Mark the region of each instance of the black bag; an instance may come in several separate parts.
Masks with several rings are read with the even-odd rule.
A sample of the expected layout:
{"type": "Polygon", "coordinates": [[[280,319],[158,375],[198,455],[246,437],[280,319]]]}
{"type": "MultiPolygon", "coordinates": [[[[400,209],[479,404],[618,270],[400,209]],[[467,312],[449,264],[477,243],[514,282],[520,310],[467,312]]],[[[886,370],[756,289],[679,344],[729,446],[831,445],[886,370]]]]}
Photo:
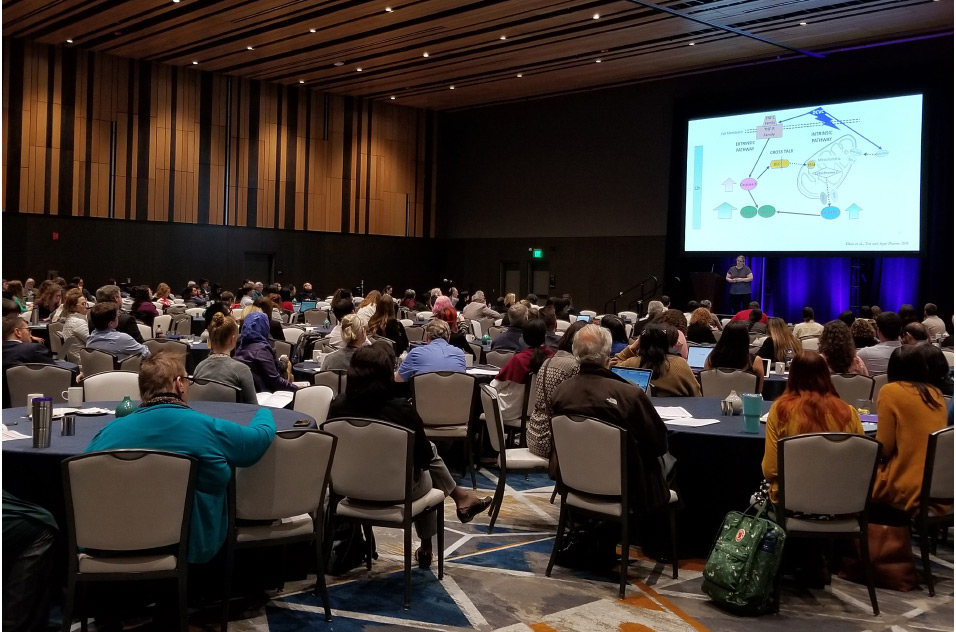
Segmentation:
{"type": "Polygon", "coordinates": [[[620,529],[617,524],[596,520],[591,520],[571,527],[564,534],[560,543],[555,563],[567,568],[600,572],[606,572],[613,567],[616,557],[616,546],[620,538],[620,529]]]}
{"type": "Polygon", "coordinates": [[[301,335],[293,348],[290,359],[293,364],[297,364],[311,359],[314,348],[317,341],[323,337],[319,334],[314,332],[308,332],[301,335]]]}
{"type": "MultiPolygon", "coordinates": [[[[333,541],[329,559],[326,565],[326,573],[335,576],[342,575],[364,563],[368,547],[360,524],[343,521],[336,521],[333,536],[333,541]]],[[[373,560],[378,555],[373,551],[373,560]]]]}

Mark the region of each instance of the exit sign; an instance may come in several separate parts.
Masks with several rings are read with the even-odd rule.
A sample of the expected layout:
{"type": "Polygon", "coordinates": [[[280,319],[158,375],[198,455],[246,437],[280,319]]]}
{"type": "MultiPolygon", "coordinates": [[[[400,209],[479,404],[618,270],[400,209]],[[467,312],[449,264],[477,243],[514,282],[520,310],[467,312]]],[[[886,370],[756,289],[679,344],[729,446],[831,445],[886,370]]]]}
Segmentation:
{"type": "Polygon", "coordinates": [[[539,248],[533,248],[532,251],[532,258],[535,259],[543,259],[543,249],[539,248]]]}

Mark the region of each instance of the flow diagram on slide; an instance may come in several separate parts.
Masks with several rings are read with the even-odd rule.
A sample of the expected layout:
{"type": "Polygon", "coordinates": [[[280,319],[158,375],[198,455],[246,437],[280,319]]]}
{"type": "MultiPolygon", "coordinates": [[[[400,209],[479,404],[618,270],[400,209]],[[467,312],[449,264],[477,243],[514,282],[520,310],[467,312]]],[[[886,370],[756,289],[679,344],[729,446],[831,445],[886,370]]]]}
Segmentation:
{"type": "Polygon", "coordinates": [[[771,229],[815,240],[822,248],[796,248],[805,250],[886,248],[904,250],[914,244],[896,234],[897,219],[915,213],[914,225],[918,227],[920,170],[921,96],[917,95],[690,121],[688,129],[688,240],[692,231],[735,231],[741,234],[766,233],[771,229]]]}

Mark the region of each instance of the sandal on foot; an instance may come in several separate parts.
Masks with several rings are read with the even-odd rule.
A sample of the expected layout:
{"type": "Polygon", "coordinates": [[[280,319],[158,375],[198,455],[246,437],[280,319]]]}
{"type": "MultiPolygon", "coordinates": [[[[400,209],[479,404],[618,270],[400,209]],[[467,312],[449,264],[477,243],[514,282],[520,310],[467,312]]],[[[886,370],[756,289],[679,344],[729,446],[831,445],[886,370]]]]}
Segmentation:
{"type": "Polygon", "coordinates": [[[486,497],[485,499],[480,499],[472,505],[464,509],[457,509],[457,516],[461,523],[469,523],[475,516],[484,512],[489,508],[493,501],[492,497],[486,497]]]}
{"type": "Polygon", "coordinates": [[[433,555],[431,551],[426,551],[422,548],[418,548],[415,552],[415,558],[418,564],[419,568],[426,569],[430,567],[433,559],[433,555]]]}

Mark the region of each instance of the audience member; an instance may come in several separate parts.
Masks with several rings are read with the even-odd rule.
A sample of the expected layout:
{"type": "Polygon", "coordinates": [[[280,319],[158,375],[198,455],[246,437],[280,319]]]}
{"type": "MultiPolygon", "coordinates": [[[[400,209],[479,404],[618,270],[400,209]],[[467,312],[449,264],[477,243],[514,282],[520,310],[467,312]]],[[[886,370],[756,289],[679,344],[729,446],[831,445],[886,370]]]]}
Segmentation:
{"type": "Polygon", "coordinates": [[[852,311],[848,310],[845,310],[839,314],[838,319],[839,320],[845,323],[848,328],[851,327],[856,318],[852,311]]]}
{"type": "Polygon", "coordinates": [[[395,318],[395,302],[389,294],[382,294],[376,304],[376,311],[369,321],[367,331],[369,335],[384,337],[392,341],[395,354],[399,356],[408,349],[409,343],[404,326],[395,318]]]}
{"type": "Polygon", "coordinates": [[[44,281],[40,287],[39,294],[34,304],[34,308],[38,313],[38,319],[41,321],[50,321],[56,312],[60,307],[64,291],[62,287],[56,283],[51,281],[44,281]]]}
{"type": "Polygon", "coordinates": [[[712,306],[712,301],[704,299],[700,303],[700,307],[707,309],[711,316],[711,328],[715,330],[721,330],[723,326],[720,320],[714,312],[712,306]]]}
{"type": "Polygon", "coordinates": [[[133,317],[152,328],[155,319],[159,314],[155,306],[151,301],[151,290],[146,286],[134,286],[131,291],[133,302],[129,312],[133,317]]]}
{"type": "Polygon", "coordinates": [[[857,318],[854,322],[850,329],[850,332],[856,349],[862,349],[877,344],[875,329],[871,321],[863,318],[857,318]]]}
{"type": "Polygon", "coordinates": [[[268,338],[269,330],[269,317],[261,312],[252,312],[243,319],[238,348],[234,356],[236,360],[248,366],[251,371],[256,392],[295,391],[298,387],[283,376],[280,367],[280,363],[268,338]]]}
{"type": "Polygon", "coordinates": [[[254,297],[255,289],[253,285],[244,285],[237,291],[238,301],[238,305],[240,309],[253,304],[256,297],[254,297]]]}
{"type": "Polygon", "coordinates": [[[935,303],[926,303],[924,306],[924,318],[923,323],[930,336],[947,336],[946,324],[938,315],[938,309],[935,303]]]}
{"type": "Polygon", "coordinates": [[[450,333],[448,341],[451,346],[456,347],[462,350],[466,357],[471,356],[474,363],[478,363],[480,358],[468,342],[465,334],[460,332],[457,311],[452,307],[449,298],[442,295],[435,305],[442,304],[444,305],[434,314],[434,318],[442,320],[449,326],[450,333]]]}
{"type": "MultiPolygon", "coordinates": [[[[208,340],[209,332],[211,326],[214,319],[215,314],[219,313],[225,316],[231,316],[232,312],[228,302],[212,302],[206,309],[203,314],[205,325],[205,329],[201,337],[204,340],[208,340]]],[[[220,297],[221,299],[226,300],[225,292],[220,297]]]]}
{"type": "Polygon", "coordinates": [[[332,303],[332,312],[336,320],[336,324],[326,338],[327,344],[335,349],[339,349],[345,346],[345,342],[342,339],[341,323],[343,318],[347,315],[355,312],[354,304],[350,298],[344,298],[332,303]]]}
{"type": "Polygon", "coordinates": [[[342,340],[346,345],[324,357],[320,370],[324,371],[335,370],[347,371],[352,357],[356,350],[367,344],[366,327],[360,315],[356,314],[348,314],[341,319],[340,327],[342,340]]]}
{"type": "Polygon", "coordinates": [[[28,324],[17,313],[3,317],[3,344],[2,363],[4,371],[10,366],[34,363],[53,364],[54,360],[50,350],[44,345],[33,341],[28,324]]]}
{"type": "MultiPolygon", "coordinates": [[[[216,311],[211,316],[211,322],[208,329],[209,356],[200,362],[193,372],[193,380],[211,380],[232,386],[239,390],[239,402],[249,404],[257,404],[256,388],[250,368],[245,364],[234,359],[230,355],[236,345],[239,334],[238,325],[231,315],[216,311]]],[[[217,305],[221,306],[221,303],[213,303],[213,307],[208,308],[207,312],[217,305]]]]}
{"type": "Polygon", "coordinates": [[[217,419],[190,409],[187,396],[189,382],[182,357],[167,353],[158,353],[140,366],[139,383],[142,401],[133,413],[109,423],[97,434],[86,448],[87,452],[115,449],[145,449],[168,450],[189,455],[198,460],[197,492],[194,498],[190,525],[189,558],[190,563],[204,563],[213,558],[225,541],[228,523],[227,490],[234,468],[252,466],[260,459],[273,440],[275,428],[269,408],[260,408],[248,426],[225,420],[217,419]]]}
{"type": "MultiPolygon", "coordinates": [[[[94,299],[93,295],[85,288],[85,282],[81,277],[77,276],[72,278],[72,287],[78,288],[83,292],[84,296],[88,301],[94,299]]],[[[61,286],[61,287],[65,285],[64,279],[61,277],[57,277],[57,281],[61,286]]]]}
{"type": "Polygon", "coordinates": [[[417,305],[416,297],[416,293],[414,289],[407,289],[402,300],[400,302],[400,306],[408,309],[412,310],[416,309],[417,305]]]}
{"type": "Polygon", "coordinates": [[[658,316],[665,311],[664,303],[655,300],[648,303],[647,313],[645,317],[638,320],[634,325],[632,329],[632,336],[639,336],[647,324],[656,320],[658,316]]]}
{"type": "Polygon", "coordinates": [[[676,333],[676,341],[673,342],[672,349],[672,353],[677,353],[686,360],[688,353],[688,347],[686,337],[687,325],[687,321],[682,312],[676,309],[667,309],[655,318],[655,323],[669,325],[676,333]]]}
{"type": "Polygon", "coordinates": [[[587,325],[582,321],[575,321],[564,333],[559,342],[556,354],[545,360],[539,370],[534,392],[530,395],[534,403],[534,408],[526,426],[526,438],[529,450],[534,454],[543,458],[550,458],[552,454],[552,443],[550,421],[553,414],[552,405],[554,391],[562,383],[579,372],[580,365],[572,353],[573,341],[578,331],[587,325]]]}
{"type": "Polygon", "coordinates": [[[496,389],[503,422],[520,419],[524,412],[525,400],[524,396],[531,374],[537,372],[545,360],[554,353],[544,345],[546,330],[543,320],[535,319],[526,323],[523,329],[523,339],[527,348],[516,353],[507,362],[492,381],[491,386],[496,389]]]}
{"type": "Polygon", "coordinates": [[[257,308],[269,317],[269,335],[272,340],[285,340],[282,322],[279,318],[280,314],[273,302],[267,295],[254,300],[253,307],[257,308]]]}
{"type": "Polygon", "coordinates": [[[752,316],[752,312],[756,310],[761,313],[759,322],[766,325],[768,318],[766,314],[761,311],[759,302],[751,301],[748,307],[735,313],[730,322],[735,322],[740,321],[749,323],[752,316]]]}
{"type": "Polygon", "coordinates": [[[611,332],[612,342],[611,355],[613,356],[620,352],[628,346],[628,339],[626,329],[624,323],[618,316],[608,314],[602,317],[600,325],[611,332]]]}
{"type": "Polygon", "coordinates": [[[748,321],[748,332],[759,335],[767,333],[767,316],[758,309],[752,309],[748,321]]]}
{"type": "Polygon", "coordinates": [[[920,318],[918,313],[914,306],[910,304],[904,304],[900,306],[898,313],[901,319],[902,326],[904,327],[911,322],[920,322],[920,318]]]}
{"type": "Polygon", "coordinates": [[[298,302],[309,301],[317,301],[316,295],[314,294],[312,286],[310,282],[303,282],[302,290],[298,293],[297,298],[298,302]]]}
{"type": "Polygon", "coordinates": [[[743,322],[730,322],[725,327],[722,335],[705,361],[704,370],[719,368],[739,370],[754,373],[757,377],[756,392],[761,393],[764,379],[763,361],[759,353],[751,360],[749,349],[750,342],[747,327],[743,322]]]}
{"type": "Polygon", "coordinates": [[[36,292],[35,281],[33,278],[27,278],[23,285],[23,289],[24,293],[25,303],[30,303],[34,302],[36,296],[36,292]]]}
{"type": "Polygon", "coordinates": [[[950,367],[946,357],[941,350],[931,343],[917,346],[927,365],[928,373],[927,383],[940,389],[943,395],[952,397],[954,385],[950,367]]]}
{"type": "Polygon", "coordinates": [[[904,326],[901,336],[901,343],[905,345],[925,344],[929,344],[929,335],[927,329],[924,324],[918,321],[911,321],[904,326]]]}
{"type": "Polygon", "coordinates": [[[21,312],[27,311],[26,300],[24,296],[23,285],[19,280],[12,280],[7,283],[7,288],[4,292],[4,296],[11,299],[16,302],[21,312]]]}
{"type": "Polygon", "coordinates": [[[699,384],[686,360],[678,355],[669,354],[669,344],[668,329],[673,329],[669,324],[653,323],[646,327],[640,337],[611,359],[611,366],[633,367],[647,369],[652,371],[651,385],[656,389],[656,395],[664,397],[696,397],[701,395],[699,384]]]}
{"type": "Polygon", "coordinates": [[[111,284],[100,287],[96,292],[96,303],[111,302],[115,304],[119,312],[119,318],[116,330],[130,336],[137,342],[141,344],[145,343],[134,317],[126,313],[121,309],[122,303],[122,295],[118,286],[111,284]]]}
{"type": "Polygon", "coordinates": [[[160,283],[157,287],[155,298],[156,301],[161,303],[164,311],[174,303],[170,295],[171,289],[169,285],[165,283],[160,283]]]}
{"type": "Polygon", "coordinates": [[[49,609],[50,599],[56,591],[50,589],[55,583],[53,572],[56,556],[57,523],[49,512],[38,505],[21,500],[4,490],[2,498],[3,539],[2,543],[3,595],[3,631],[41,631],[49,629],[49,609]]]}
{"type": "Polygon", "coordinates": [[[529,321],[529,309],[520,303],[516,303],[508,309],[508,315],[509,323],[508,328],[492,340],[491,345],[491,350],[507,350],[520,351],[527,348],[522,336],[524,325],[529,321]]]}
{"type": "Polygon", "coordinates": [[[797,338],[801,338],[809,336],[819,336],[822,332],[824,326],[814,320],[815,313],[812,307],[807,306],[802,309],[802,316],[803,322],[796,324],[793,328],[793,335],[797,338]]]}
{"type": "Polygon", "coordinates": [[[824,359],[831,373],[838,374],[854,373],[866,376],[870,373],[858,354],[849,329],[841,320],[833,320],[826,324],[821,335],[818,347],[819,353],[824,359]]]}
{"type": "Polygon", "coordinates": [[[901,346],[899,339],[902,327],[902,323],[899,315],[893,312],[881,312],[876,318],[878,344],[859,350],[857,354],[865,365],[870,375],[886,372],[889,359],[895,349],[901,346]]]}
{"type": "Polygon", "coordinates": [[[486,304],[486,299],[483,291],[479,290],[474,293],[470,303],[466,306],[462,312],[462,316],[467,320],[479,320],[486,317],[497,319],[503,317],[500,313],[490,308],[486,304]]]}
{"type": "Polygon", "coordinates": [[[686,337],[687,341],[699,344],[715,344],[716,342],[712,327],[712,315],[708,309],[704,307],[699,307],[691,313],[690,323],[687,328],[687,332],[686,337]]]}
{"type": "Polygon", "coordinates": [[[546,329],[545,346],[553,351],[557,351],[561,337],[557,331],[557,318],[553,306],[541,309],[538,313],[539,318],[543,321],[546,329]]]}
{"type": "Polygon", "coordinates": [[[144,358],[148,357],[150,353],[148,348],[125,333],[117,330],[119,319],[119,307],[114,303],[108,301],[97,303],[90,312],[90,321],[95,331],[89,334],[85,347],[113,354],[119,362],[131,356],[139,355],[144,358]]]}
{"type": "Polygon", "coordinates": [[[785,362],[789,354],[791,359],[803,351],[802,344],[799,339],[794,336],[783,319],[776,317],[769,318],[768,335],[757,352],[761,358],[770,358],[772,362],[785,362]]]}
{"type": "Polygon", "coordinates": [[[253,293],[252,297],[254,301],[254,299],[262,297],[264,294],[264,286],[262,282],[255,282],[253,285],[253,293]]]}
{"type": "Polygon", "coordinates": [[[89,335],[88,312],[89,310],[87,300],[79,288],[75,288],[68,291],[64,303],[64,312],[63,327],[61,334],[64,340],[72,336],[76,337],[81,343],[85,343],[89,335]]]}
{"type": "Polygon", "coordinates": [[[428,322],[424,332],[426,344],[412,348],[395,373],[395,380],[399,382],[409,382],[416,374],[434,371],[451,371],[464,372],[466,368],[464,355],[462,350],[452,346],[448,343],[450,336],[450,328],[446,322],[436,318],[428,322]]]}

